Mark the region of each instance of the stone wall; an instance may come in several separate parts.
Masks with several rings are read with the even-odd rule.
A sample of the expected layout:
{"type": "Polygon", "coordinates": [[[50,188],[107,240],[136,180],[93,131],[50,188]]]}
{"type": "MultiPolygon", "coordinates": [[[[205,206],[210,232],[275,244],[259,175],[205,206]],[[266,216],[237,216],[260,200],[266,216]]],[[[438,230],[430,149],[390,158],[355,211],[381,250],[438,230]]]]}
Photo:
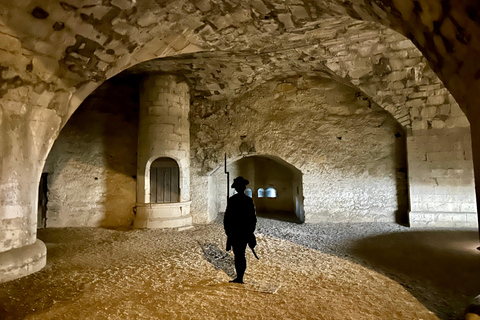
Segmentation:
{"type": "Polygon", "coordinates": [[[409,215],[410,226],[415,227],[477,227],[477,209],[476,205],[471,146],[470,131],[468,127],[457,127],[446,129],[428,129],[414,131],[414,135],[407,138],[408,167],[411,208],[409,215]]]}
{"type": "MultiPolygon", "coordinates": [[[[344,21],[329,30],[331,39],[338,39],[350,31],[354,20],[375,21],[402,32],[420,48],[430,64],[467,113],[471,124],[474,159],[480,159],[480,127],[479,96],[476,92],[480,79],[478,4],[475,0],[434,2],[427,0],[410,0],[302,1],[258,0],[231,2],[177,0],[168,2],[119,0],[107,1],[28,1],[6,0],[0,4],[0,143],[2,150],[0,185],[0,253],[36,243],[37,188],[44,162],[61,128],[86,97],[105,80],[137,63],[151,59],[204,50],[261,53],[265,56],[275,51],[302,47],[309,31],[326,29],[336,21],[344,21]]],[[[308,70],[309,74],[321,72],[332,73],[324,64],[331,56],[324,56],[324,48],[317,46],[313,61],[320,61],[308,70]]],[[[283,68],[290,77],[298,74],[297,68],[286,63],[283,68]]],[[[379,28],[379,23],[365,23],[372,32],[379,28]]],[[[253,83],[255,74],[246,78],[253,83]]],[[[477,180],[480,180],[480,170],[476,170],[477,180]]],[[[475,160],[476,166],[480,166],[480,160],[475,160]]],[[[302,54],[302,59],[312,60],[302,54]]],[[[317,39],[320,44],[325,39],[317,39]]]]}
{"type": "Polygon", "coordinates": [[[136,157],[138,128],[138,90],[133,86],[126,85],[121,79],[107,82],[85,101],[66,124],[48,156],[44,171],[48,173],[48,196],[46,223],[47,227],[100,226],[107,227],[131,226],[134,215],[133,210],[136,198],[136,157]]]}
{"type": "MultiPolygon", "coordinates": [[[[405,143],[405,135],[402,128],[390,115],[362,96],[359,92],[331,80],[323,79],[307,79],[300,77],[278,82],[273,81],[254,90],[240,99],[222,104],[214,113],[209,105],[194,105],[191,112],[192,154],[192,174],[198,179],[208,180],[208,173],[218,168],[215,174],[221,177],[223,169],[223,158],[225,151],[229,159],[234,159],[244,154],[255,154],[277,156],[303,172],[303,182],[305,222],[388,221],[405,220],[407,211],[405,143]]],[[[196,221],[207,221],[212,215],[204,203],[204,207],[196,206],[196,221]]],[[[200,201],[205,191],[192,184],[192,203],[200,201]]],[[[216,204],[215,209],[225,210],[216,204]]]]}

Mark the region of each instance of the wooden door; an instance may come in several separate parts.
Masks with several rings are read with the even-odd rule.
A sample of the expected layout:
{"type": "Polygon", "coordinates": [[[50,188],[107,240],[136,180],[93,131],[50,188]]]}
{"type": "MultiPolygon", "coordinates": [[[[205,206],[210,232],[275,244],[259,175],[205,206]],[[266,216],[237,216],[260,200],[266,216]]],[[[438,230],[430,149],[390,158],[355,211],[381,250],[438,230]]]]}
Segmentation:
{"type": "Polygon", "coordinates": [[[179,202],[179,169],[176,163],[171,164],[171,161],[163,161],[152,164],[150,182],[151,180],[151,203],[162,203],[179,202]]]}

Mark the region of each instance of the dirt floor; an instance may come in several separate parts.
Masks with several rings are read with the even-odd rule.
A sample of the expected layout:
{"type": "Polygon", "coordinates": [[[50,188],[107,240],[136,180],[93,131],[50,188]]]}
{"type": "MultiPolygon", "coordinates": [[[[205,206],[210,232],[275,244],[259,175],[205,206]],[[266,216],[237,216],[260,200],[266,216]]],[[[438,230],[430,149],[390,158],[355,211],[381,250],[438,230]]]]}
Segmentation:
{"type": "Polygon", "coordinates": [[[463,311],[469,300],[480,292],[480,253],[475,249],[478,244],[478,235],[473,231],[415,231],[395,225],[365,224],[345,224],[303,225],[260,218],[257,231],[259,261],[247,252],[248,266],[244,285],[227,283],[234,276],[233,255],[224,252],[225,239],[220,222],[179,232],[171,230],[143,230],[125,231],[89,228],[47,229],[39,230],[38,237],[46,243],[48,250],[48,265],[38,273],[0,285],[0,319],[384,319],[461,319],[463,311]]]}

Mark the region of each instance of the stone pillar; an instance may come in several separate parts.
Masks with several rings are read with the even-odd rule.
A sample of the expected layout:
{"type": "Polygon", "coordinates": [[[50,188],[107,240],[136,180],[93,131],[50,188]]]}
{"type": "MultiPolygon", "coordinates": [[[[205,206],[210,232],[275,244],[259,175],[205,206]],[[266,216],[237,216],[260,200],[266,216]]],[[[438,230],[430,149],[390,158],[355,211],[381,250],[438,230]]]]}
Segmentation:
{"type": "Polygon", "coordinates": [[[186,82],[174,75],[164,75],[154,74],[146,77],[141,85],[138,148],[137,175],[137,196],[136,215],[134,223],[134,228],[180,228],[192,226],[192,217],[190,213],[190,139],[188,115],[190,103],[189,88],[186,82]],[[150,171],[152,163],[158,158],[169,158],[175,160],[179,168],[179,185],[180,191],[179,202],[163,203],[152,203],[150,195],[150,171]]]}
{"type": "MultiPolygon", "coordinates": [[[[38,183],[41,172],[41,168],[36,159],[37,155],[29,149],[35,146],[26,142],[28,135],[23,132],[23,136],[12,130],[9,134],[17,138],[17,145],[3,144],[3,158],[0,162],[0,283],[16,279],[40,270],[46,265],[46,246],[42,241],[36,238],[38,194],[38,183]]],[[[0,142],[2,137],[0,132],[0,142]]]]}
{"type": "Polygon", "coordinates": [[[411,227],[446,227],[450,228],[463,227],[477,227],[477,214],[470,133],[469,127],[454,127],[454,128],[414,130],[411,136],[407,138],[408,171],[409,181],[410,205],[409,221],[411,227]]]}

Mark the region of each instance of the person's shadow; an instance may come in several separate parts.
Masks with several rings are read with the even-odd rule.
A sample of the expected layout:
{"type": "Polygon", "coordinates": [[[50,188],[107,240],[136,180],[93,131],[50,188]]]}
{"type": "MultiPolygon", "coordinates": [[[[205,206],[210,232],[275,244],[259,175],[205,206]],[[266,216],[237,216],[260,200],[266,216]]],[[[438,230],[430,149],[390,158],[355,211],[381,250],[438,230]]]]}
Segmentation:
{"type": "Polygon", "coordinates": [[[236,277],[236,274],[234,264],[234,259],[228,254],[220,249],[217,244],[209,243],[202,243],[198,242],[203,252],[205,259],[214,266],[215,269],[224,271],[229,277],[234,278],[236,277]]]}

